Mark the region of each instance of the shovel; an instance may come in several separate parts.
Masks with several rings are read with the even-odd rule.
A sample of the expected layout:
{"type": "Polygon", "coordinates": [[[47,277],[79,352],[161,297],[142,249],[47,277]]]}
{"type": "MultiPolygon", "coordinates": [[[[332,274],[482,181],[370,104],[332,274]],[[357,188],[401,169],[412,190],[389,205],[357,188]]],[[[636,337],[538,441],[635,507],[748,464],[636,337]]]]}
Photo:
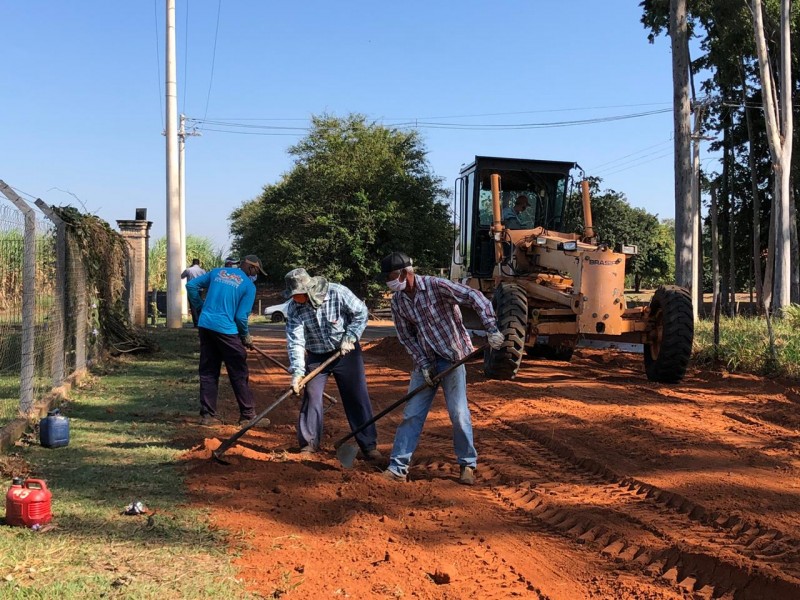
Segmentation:
{"type": "Polygon", "coordinates": [[[483,353],[487,346],[481,346],[440,373],[436,374],[432,379],[432,384],[425,383],[412,390],[376,415],[370,420],[334,443],[337,459],[344,468],[349,469],[353,467],[355,458],[358,452],[358,447],[354,445],[350,444],[345,445],[345,442],[394,410],[428,387],[432,387],[436,385],[446,376],[463,364],[483,353]]]}
{"type": "MultiPolygon", "coordinates": [[[[261,356],[274,364],[288,373],[290,373],[289,368],[284,364],[257,347],[253,346],[253,350],[261,356]]],[[[325,407],[323,412],[327,412],[331,407],[337,403],[337,399],[324,392],[323,391],[323,396],[327,401],[328,399],[328,403],[325,407]]]]}
{"type": "MultiPolygon", "coordinates": [[[[249,430],[253,427],[270,412],[287,398],[293,394],[294,390],[290,388],[237,432],[223,442],[216,450],[212,452],[212,457],[215,461],[226,465],[230,463],[222,459],[222,455],[229,449],[249,430]]],[[[329,365],[341,356],[340,351],[337,351],[325,361],[303,378],[300,383],[301,390],[307,383],[313,379],[329,365]]]]}

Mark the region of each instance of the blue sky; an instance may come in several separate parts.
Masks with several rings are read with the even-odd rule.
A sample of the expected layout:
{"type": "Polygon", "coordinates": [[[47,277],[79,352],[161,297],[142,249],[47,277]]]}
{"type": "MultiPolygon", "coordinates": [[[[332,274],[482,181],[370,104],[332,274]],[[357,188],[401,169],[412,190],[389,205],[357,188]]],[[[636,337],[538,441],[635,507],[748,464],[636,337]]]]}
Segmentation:
{"type": "MultiPolygon", "coordinates": [[[[671,108],[670,42],[664,37],[649,45],[637,1],[562,0],[432,1],[377,2],[309,0],[305,2],[177,0],[179,111],[193,118],[221,119],[238,123],[305,128],[312,114],[358,112],[388,125],[415,120],[445,124],[492,125],[584,120],[671,108]]],[[[0,103],[0,180],[53,205],[74,204],[111,221],[133,218],[136,207],[147,207],[154,239],[165,235],[166,193],[164,119],[164,1],[33,1],[4,3],[0,11],[4,33],[0,103]]],[[[579,126],[509,130],[420,128],[434,172],[451,184],[461,165],[477,154],[576,161],[590,174],[605,178],[602,186],[626,193],[631,203],[667,218],[673,216],[672,116],[670,111],[645,117],[579,126]]],[[[276,182],[293,164],[285,150],[302,136],[302,129],[264,130],[240,128],[249,134],[223,133],[206,124],[201,137],[188,138],[186,155],[187,233],[210,237],[223,251],[229,247],[228,217],[232,209],[259,194],[263,185],[276,182]]]]}

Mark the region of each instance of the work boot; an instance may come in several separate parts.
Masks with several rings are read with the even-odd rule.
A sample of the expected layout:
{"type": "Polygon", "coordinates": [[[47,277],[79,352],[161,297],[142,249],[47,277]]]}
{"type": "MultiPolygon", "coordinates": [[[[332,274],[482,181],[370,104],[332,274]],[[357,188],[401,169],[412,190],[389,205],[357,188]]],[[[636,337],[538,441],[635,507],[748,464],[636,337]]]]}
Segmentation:
{"type": "Polygon", "coordinates": [[[380,460],[384,457],[378,449],[374,448],[367,451],[362,450],[362,454],[365,460],[374,461],[380,460]]]}
{"type": "Polygon", "coordinates": [[[462,465],[460,468],[460,475],[459,482],[465,485],[469,485],[471,486],[475,484],[475,472],[476,468],[470,466],[462,465]]]}
{"type": "Polygon", "coordinates": [[[199,424],[202,426],[214,426],[223,424],[222,420],[212,415],[202,415],[199,424]]]}
{"type": "Polygon", "coordinates": [[[407,482],[407,476],[403,475],[399,475],[395,473],[389,469],[387,469],[381,473],[381,477],[386,480],[394,482],[407,482]]]}
{"type": "Polygon", "coordinates": [[[311,445],[307,445],[300,448],[299,453],[302,456],[309,456],[314,454],[318,451],[311,445]]]}

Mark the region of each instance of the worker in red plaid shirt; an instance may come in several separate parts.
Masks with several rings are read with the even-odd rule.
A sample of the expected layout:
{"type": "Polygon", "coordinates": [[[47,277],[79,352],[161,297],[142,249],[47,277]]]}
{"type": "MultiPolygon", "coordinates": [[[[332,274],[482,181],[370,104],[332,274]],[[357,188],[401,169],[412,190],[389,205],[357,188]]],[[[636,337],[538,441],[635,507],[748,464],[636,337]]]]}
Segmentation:
{"type": "Polygon", "coordinates": [[[412,456],[437,389],[442,386],[453,429],[454,450],[460,467],[460,483],[474,485],[477,459],[466,392],[466,370],[463,364],[434,384],[433,378],[472,352],[473,348],[469,335],[463,324],[459,304],[469,304],[479,316],[488,334],[488,343],[494,349],[500,349],[505,337],[498,330],[492,305],[482,293],[470,287],[441,278],[416,275],[410,258],[405,253],[395,252],[381,260],[381,270],[386,276],[387,286],[394,292],[391,303],[392,312],[399,340],[413,358],[414,364],[408,391],[427,383],[428,387],[410,399],[405,408],[402,422],[396,432],[388,469],[383,472],[383,477],[393,481],[406,481],[412,456]]]}

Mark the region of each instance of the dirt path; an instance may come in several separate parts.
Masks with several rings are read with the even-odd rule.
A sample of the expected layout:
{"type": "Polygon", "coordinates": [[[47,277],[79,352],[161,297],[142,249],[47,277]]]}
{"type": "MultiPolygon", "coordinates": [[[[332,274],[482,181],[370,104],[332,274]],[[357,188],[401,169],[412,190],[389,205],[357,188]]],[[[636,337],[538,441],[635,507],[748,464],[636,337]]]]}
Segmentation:
{"type": "MultiPolygon", "coordinates": [[[[228,454],[235,464],[225,467],[205,460],[216,441],[236,431],[233,427],[187,430],[198,446],[186,455],[193,503],[210,508],[214,523],[241,536],[246,547],[237,561],[246,586],[266,597],[322,598],[548,598],[556,600],[587,598],[653,599],[672,598],[800,598],[800,389],[759,378],[693,371],[679,387],[648,383],[636,356],[582,350],[570,363],[527,361],[516,380],[507,382],[485,380],[477,363],[467,369],[479,460],[478,484],[471,488],[458,485],[449,423],[441,394],[435,401],[418,449],[409,484],[394,484],[380,479],[376,468],[359,460],[351,471],[341,469],[330,446],[348,430],[340,405],[329,410],[326,423],[327,451],[307,461],[294,454],[297,401],[289,400],[272,414],[273,426],[249,432],[228,454]]],[[[367,376],[376,412],[405,393],[410,362],[396,338],[366,342],[367,376]]],[[[289,376],[253,357],[252,368],[260,408],[287,388],[289,376]]],[[[285,362],[285,347],[278,331],[257,337],[258,346],[285,362]]],[[[388,455],[400,413],[379,422],[380,449],[388,455]]],[[[237,416],[230,396],[221,402],[231,420],[237,416]]],[[[337,396],[332,380],[327,391],[337,396]]]]}

